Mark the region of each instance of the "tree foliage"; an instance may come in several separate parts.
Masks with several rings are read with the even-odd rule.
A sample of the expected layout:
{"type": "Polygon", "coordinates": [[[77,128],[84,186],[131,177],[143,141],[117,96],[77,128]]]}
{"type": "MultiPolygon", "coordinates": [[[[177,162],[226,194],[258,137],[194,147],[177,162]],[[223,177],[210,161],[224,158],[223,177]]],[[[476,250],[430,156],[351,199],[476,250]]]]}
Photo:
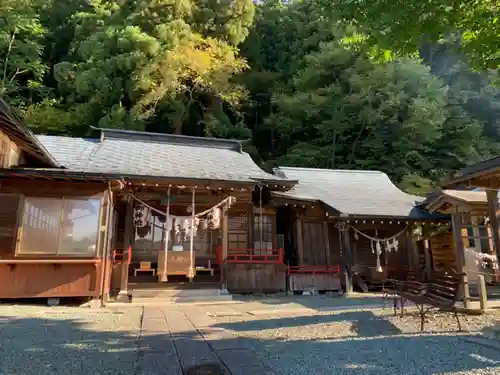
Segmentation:
{"type": "Polygon", "coordinates": [[[255,3],[250,0],[3,0],[0,7],[0,94],[20,109],[28,124],[38,133],[84,136],[90,134],[92,126],[133,129],[203,136],[251,139],[246,149],[265,169],[280,164],[314,167],[384,170],[406,190],[417,193],[431,189],[441,177],[467,164],[481,160],[499,152],[500,93],[496,85],[499,57],[496,42],[500,27],[495,15],[497,4],[492,1],[463,1],[335,0],[269,0],[255,3]]]}
{"type": "Polygon", "coordinates": [[[370,36],[373,44],[378,44],[381,48],[402,54],[417,53],[422,43],[438,42],[453,35],[460,37],[461,43],[457,45],[465,54],[472,65],[479,70],[492,69],[498,69],[500,65],[500,54],[498,46],[500,31],[500,3],[495,0],[358,0],[335,0],[331,4],[338,9],[344,19],[356,22],[364,33],[370,36]]]}

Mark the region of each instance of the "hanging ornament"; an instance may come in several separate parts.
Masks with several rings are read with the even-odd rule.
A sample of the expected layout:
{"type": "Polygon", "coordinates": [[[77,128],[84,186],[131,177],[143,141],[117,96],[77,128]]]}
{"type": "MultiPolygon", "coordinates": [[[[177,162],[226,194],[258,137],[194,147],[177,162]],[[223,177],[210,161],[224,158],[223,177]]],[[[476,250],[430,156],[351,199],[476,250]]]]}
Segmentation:
{"type": "Polygon", "coordinates": [[[149,221],[150,212],[149,208],[141,205],[139,205],[134,208],[133,220],[136,227],[144,227],[148,225],[149,221]]]}
{"type": "Polygon", "coordinates": [[[381,257],[377,256],[376,265],[376,271],[379,272],[383,272],[383,270],[381,266],[380,258],[381,257]]]}
{"type": "Polygon", "coordinates": [[[150,227],[148,226],[144,226],[142,227],[138,227],[136,228],[137,232],[137,235],[142,238],[146,237],[149,233],[150,231],[150,227]]]}
{"type": "Polygon", "coordinates": [[[376,271],[378,272],[382,272],[382,270],[380,256],[382,252],[382,247],[380,241],[377,241],[376,244],[376,271]]]}

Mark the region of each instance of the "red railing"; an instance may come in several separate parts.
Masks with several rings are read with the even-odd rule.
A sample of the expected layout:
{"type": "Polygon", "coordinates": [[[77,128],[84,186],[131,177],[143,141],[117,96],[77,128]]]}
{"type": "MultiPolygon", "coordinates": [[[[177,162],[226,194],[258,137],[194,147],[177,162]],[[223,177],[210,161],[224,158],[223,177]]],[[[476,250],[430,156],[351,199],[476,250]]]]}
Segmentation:
{"type": "Polygon", "coordinates": [[[226,263],[236,263],[259,264],[283,264],[284,258],[284,253],[283,249],[251,249],[229,248],[227,256],[225,260],[226,263]]]}
{"type": "Polygon", "coordinates": [[[132,249],[130,245],[127,252],[127,258],[124,257],[124,250],[122,249],[113,250],[112,258],[112,262],[117,264],[122,263],[126,263],[130,264],[132,259],[132,249]]]}
{"type": "Polygon", "coordinates": [[[296,266],[290,266],[290,264],[287,268],[288,275],[293,274],[337,274],[340,272],[340,268],[338,265],[332,266],[310,266],[306,265],[296,266]]]}

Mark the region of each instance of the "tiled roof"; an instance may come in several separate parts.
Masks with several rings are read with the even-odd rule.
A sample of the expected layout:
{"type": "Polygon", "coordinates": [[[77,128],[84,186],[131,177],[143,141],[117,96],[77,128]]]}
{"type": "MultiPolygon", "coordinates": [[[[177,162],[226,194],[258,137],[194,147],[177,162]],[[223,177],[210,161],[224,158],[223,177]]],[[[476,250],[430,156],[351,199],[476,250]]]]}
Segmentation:
{"type": "Polygon", "coordinates": [[[320,201],[342,214],[355,216],[380,217],[393,217],[417,219],[428,219],[433,217],[427,212],[417,206],[424,198],[407,194],[397,188],[385,173],[377,171],[340,170],[286,167],[275,168],[275,173],[287,178],[300,181],[293,189],[287,192],[273,192],[274,195],[292,199],[320,201]]]}
{"type": "Polygon", "coordinates": [[[101,139],[72,138],[57,136],[38,136],[38,138],[60,164],[72,172],[97,173],[128,177],[139,177],[180,178],[244,182],[249,182],[260,180],[285,182],[284,178],[267,173],[258,167],[247,153],[243,152],[240,141],[170,135],[162,134],[103,129],[101,139]]]}

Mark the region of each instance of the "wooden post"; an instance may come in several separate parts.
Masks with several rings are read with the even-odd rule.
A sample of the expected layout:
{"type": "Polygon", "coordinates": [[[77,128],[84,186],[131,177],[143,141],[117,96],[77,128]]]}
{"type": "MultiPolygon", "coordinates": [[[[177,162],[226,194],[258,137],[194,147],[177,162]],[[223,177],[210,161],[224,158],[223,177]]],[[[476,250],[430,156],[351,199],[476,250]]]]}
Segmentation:
{"type": "Polygon", "coordinates": [[[327,266],[331,266],[331,259],[330,248],[329,239],[328,222],[325,220],[323,223],[324,235],[324,239],[326,255],[326,264],[327,266]]]}
{"type": "Polygon", "coordinates": [[[227,289],[227,279],[225,273],[227,273],[225,260],[226,260],[228,253],[228,209],[227,205],[223,205],[222,209],[221,226],[222,253],[221,266],[221,290],[226,291],[227,289]]]}
{"type": "Polygon", "coordinates": [[[496,253],[497,258],[497,262],[500,264],[500,212],[498,200],[498,190],[487,190],[488,213],[489,215],[491,229],[493,242],[496,253]]]}
{"type": "MultiPolygon", "coordinates": [[[[343,273],[345,280],[345,288],[346,286],[345,294],[353,294],[352,267],[352,261],[351,246],[348,226],[344,228],[346,229],[341,230],[342,242],[343,247],[342,252],[343,273]]],[[[345,224],[341,222],[339,223],[342,227],[345,224]]]]}
{"type": "Polygon", "coordinates": [[[106,227],[103,251],[102,260],[102,268],[100,292],[101,298],[101,307],[105,307],[105,301],[107,301],[109,297],[109,288],[110,282],[108,268],[110,266],[112,255],[112,250],[111,248],[113,232],[113,209],[113,194],[110,183],[108,183],[108,188],[106,197],[107,201],[106,212],[106,227]]]}
{"type": "Polygon", "coordinates": [[[303,244],[302,227],[302,223],[300,215],[297,212],[296,225],[296,229],[297,235],[296,237],[297,245],[298,265],[303,265],[303,244]]]}
{"type": "Polygon", "coordinates": [[[431,257],[430,244],[429,239],[425,239],[424,241],[423,239],[424,252],[425,270],[425,274],[426,278],[430,275],[431,271],[431,257]]]}
{"type": "Polygon", "coordinates": [[[124,242],[123,261],[121,271],[120,290],[117,299],[123,301],[127,302],[130,300],[128,290],[129,265],[128,262],[129,255],[128,253],[131,249],[134,237],[133,212],[134,200],[129,196],[127,196],[126,210],[125,215],[125,223],[124,242]]]}
{"type": "Polygon", "coordinates": [[[479,276],[478,274],[478,283],[477,283],[479,295],[480,305],[480,310],[484,312],[487,308],[487,292],[484,275],[480,274],[479,276]]]}
{"type": "Polygon", "coordinates": [[[460,213],[457,212],[452,214],[453,239],[455,251],[456,258],[457,272],[464,273],[462,287],[462,293],[461,293],[464,303],[464,308],[469,308],[470,302],[470,295],[468,279],[466,270],[465,259],[465,252],[461,228],[461,218],[460,213]]]}
{"type": "Polygon", "coordinates": [[[409,267],[412,270],[418,270],[419,263],[419,259],[417,249],[413,240],[411,231],[412,230],[408,229],[405,232],[405,236],[407,244],[407,253],[408,257],[409,267]]]}

